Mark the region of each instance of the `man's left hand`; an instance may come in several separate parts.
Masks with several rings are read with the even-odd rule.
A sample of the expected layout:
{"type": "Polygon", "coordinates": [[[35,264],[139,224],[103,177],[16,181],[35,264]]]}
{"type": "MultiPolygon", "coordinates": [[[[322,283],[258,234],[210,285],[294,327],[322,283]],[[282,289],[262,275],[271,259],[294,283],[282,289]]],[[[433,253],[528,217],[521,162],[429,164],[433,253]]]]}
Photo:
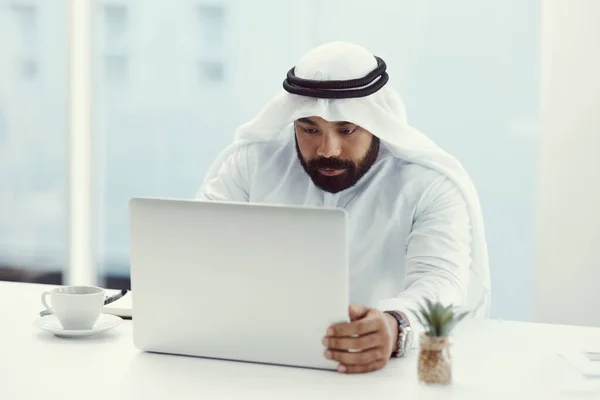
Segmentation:
{"type": "Polygon", "coordinates": [[[322,344],[327,348],[324,356],[339,363],[338,371],[345,373],[361,373],[374,371],[383,368],[389,360],[398,336],[398,328],[396,320],[392,317],[376,309],[358,305],[350,305],[349,312],[351,322],[335,324],[329,328],[322,344]]]}

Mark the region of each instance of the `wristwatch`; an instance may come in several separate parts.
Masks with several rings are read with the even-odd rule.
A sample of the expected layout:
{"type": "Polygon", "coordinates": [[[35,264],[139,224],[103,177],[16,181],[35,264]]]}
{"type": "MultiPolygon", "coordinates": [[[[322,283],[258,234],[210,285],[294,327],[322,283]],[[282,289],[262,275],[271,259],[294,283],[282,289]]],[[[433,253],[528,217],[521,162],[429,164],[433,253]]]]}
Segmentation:
{"type": "Polygon", "coordinates": [[[404,356],[412,346],[413,334],[411,327],[408,321],[399,313],[395,311],[386,311],[384,312],[394,317],[398,323],[398,333],[397,346],[398,350],[392,353],[392,357],[399,358],[404,356]]]}

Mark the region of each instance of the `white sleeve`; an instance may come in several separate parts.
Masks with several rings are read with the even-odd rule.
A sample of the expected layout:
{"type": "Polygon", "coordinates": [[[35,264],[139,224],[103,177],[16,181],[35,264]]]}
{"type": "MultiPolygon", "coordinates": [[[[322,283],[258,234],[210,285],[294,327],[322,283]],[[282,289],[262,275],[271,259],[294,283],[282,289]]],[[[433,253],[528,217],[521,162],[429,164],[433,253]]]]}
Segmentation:
{"type": "Polygon", "coordinates": [[[224,159],[221,164],[217,173],[203,184],[195,197],[199,200],[222,201],[249,202],[249,178],[250,174],[248,168],[248,151],[246,146],[235,150],[224,159]]]}
{"type": "Polygon", "coordinates": [[[404,289],[397,297],[383,300],[376,307],[381,310],[395,310],[405,312],[413,326],[420,330],[418,322],[411,311],[416,310],[425,298],[441,302],[446,305],[466,306],[467,292],[470,274],[471,252],[471,227],[468,209],[460,191],[451,181],[444,177],[439,177],[424,193],[418,204],[411,232],[408,237],[405,264],[404,289]]]}

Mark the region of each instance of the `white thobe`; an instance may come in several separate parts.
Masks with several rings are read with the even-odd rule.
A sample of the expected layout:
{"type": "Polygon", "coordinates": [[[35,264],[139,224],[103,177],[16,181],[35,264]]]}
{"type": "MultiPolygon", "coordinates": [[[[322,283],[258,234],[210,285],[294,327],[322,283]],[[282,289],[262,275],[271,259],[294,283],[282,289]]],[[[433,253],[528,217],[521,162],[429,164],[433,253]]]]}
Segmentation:
{"type": "Polygon", "coordinates": [[[349,282],[351,302],[387,310],[405,311],[413,323],[412,313],[424,297],[459,306],[467,306],[467,290],[471,257],[471,232],[469,212],[459,189],[442,174],[417,164],[408,163],[393,156],[382,141],[377,161],[370,170],[352,187],[336,194],[325,192],[314,185],[298,160],[293,136],[269,142],[249,144],[238,148],[226,158],[217,174],[205,182],[197,196],[201,200],[232,201],[344,208],[348,214],[349,282]]]}

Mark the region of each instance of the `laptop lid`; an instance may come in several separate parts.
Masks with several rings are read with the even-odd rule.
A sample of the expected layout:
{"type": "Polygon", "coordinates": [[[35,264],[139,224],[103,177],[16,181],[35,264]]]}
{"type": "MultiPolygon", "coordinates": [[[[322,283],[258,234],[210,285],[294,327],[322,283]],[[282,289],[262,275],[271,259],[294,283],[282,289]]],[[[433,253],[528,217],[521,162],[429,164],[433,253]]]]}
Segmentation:
{"type": "Polygon", "coordinates": [[[329,325],[348,320],[349,291],[346,234],[346,214],[344,210],[241,203],[231,203],[139,198],[130,201],[131,259],[131,281],[135,314],[133,324],[135,346],[145,351],[328,369],[336,369],[338,363],[325,359],[321,342],[329,325]]]}

